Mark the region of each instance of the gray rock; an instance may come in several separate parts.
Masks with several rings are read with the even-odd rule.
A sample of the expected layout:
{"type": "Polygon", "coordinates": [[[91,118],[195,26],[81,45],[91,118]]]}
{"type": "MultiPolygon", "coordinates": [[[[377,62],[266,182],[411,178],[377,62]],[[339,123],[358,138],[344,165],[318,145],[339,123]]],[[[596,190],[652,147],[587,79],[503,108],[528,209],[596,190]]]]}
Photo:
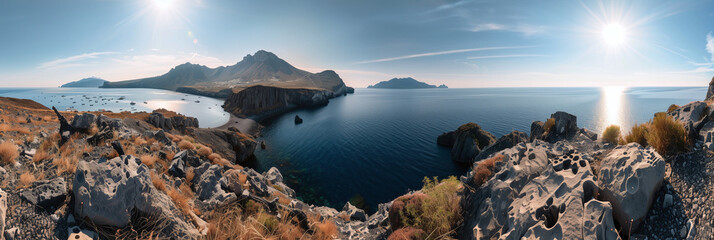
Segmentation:
{"type": "Polygon", "coordinates": [[[527,134],[519,131],[512,131],[512,132],[499,138],[496,142],[486,147],[475,157],[475,161],[479,161],[487,158],[493,154],[498,152],[504,149],[513,147],[522,142],[527,142],[528,138],[527,134]]]}
{"type": "Polygon", "coordinates": [[[65,201],[68,190],[64,178],[58,177],[51,180],[46,180],[35,182],[33,183],[31,188],[21,192],[20,197],[33,204],[48,210],[56,208],[65,201]]]}
{"type": "Polygon", "coordinates": [[[72,121],[71,125],[75,130],[85,132],[89,130],[94,122],[95,122],[96,116],[93,114],[88,113],[84,113],[80,115],[75,115],[74,119],[72,121]]]}
{"type": "Polygon", "coordinates": [[[491,134],[481,128],[478,124],[472,123],[468,123],[461,126],[454,132],[455,140],[451,152],[451,157],[453,161],[463,163],[471,163],[483,148],[496,142],[496,138],[491,134]]]}
{"type": "Polygon", "coordinates": [[[123,156],[108,160],[103,163],[80,161],[77,166],[76,174],[73,183],[73,192],[75,200],[74,214],[77,218],[90,220],[95,224],[121,228],[129,224],[132,212],[136,211],[155,216],[165,223],[166,227],[160,230],[157,234],[159,238],[189,239],[195,239],[199,237],[198,231],[190,224],[184,221],[182,214],[176,207],[168,196],[155,188],[152,183],[150,175],[150,170],[137,159],[131,156],[123,156]]]}
{"type": "Polygon", "coordinates": [[[613,206],[615,219],[623,229],[632,229],[632,231],[637,231],[652,203],[659,188],[663,182],[665,171],[665,162],[662,157],[651,148],[644,148],[636,143],[630,143],[616,148],[602,160],[599,175],[599,185],[602,190],[601,195],[603,199],[611,202],[613,206]]]}
{"type": "Polygon", "coordinates": [[[268,182],[272,184],[275,184],[279,182],[283,182],[283,177],[279,170],[277,168],[273,167],[271,167],[267,172],[263,174],[268,182]]]}
{"type": "Polygon", "coordinates": [[[364,210],[358,208],[347,202],[344,206],[342,210],[350,219],[352,221],[363,221],[363,222],[367,220],[367,216],[364,211],[364,210]]]}
{"type": "Polygon", "coordinates": [[[152,133],[152,137],[158,141],[166,145],[170,145],[173,143],[172,140],[167,137],[163,129],[161,129],[157,131],[152,133]]]}
{"type": "Polygon", "coordinates": [[[543,135],[545,132],[544,126],[544,122],[538,121],[534,121],[531,125],[530,132],[530,136],[529,141],[531,141],[531,142],[537,139],[541,139],[543,135]]]}
{"type": "Polygon", "coordinates": [[[451,132],[447,132],[443,133],[437,137],[437,144],[445,147],[449,147],[449,148],[453,147],[455,139],[454,132],[455,131],[449,131],[451,132]]]}
{"type": "Polygon", "coordinates": [[[5,240],[12,240],[16,239],[16,236],[19,235],[20,231],[19,228],[15,227],[8,229],[4,231],[4,234],[5,240]]]}
{"type": "Polygon", "coordinates": [[[217,165],[212,165],[199,176],[199,180],[196,186],[196,192],[199,199],[210,204],[220,204],[228,200],[236,198],[236,194],[225,192],[221,187],[221,180],[223,177],[223,170],[221,166],[217,165]]]}
{"type": "Polygon", "coordinates": [[[179,156],[175,157],[174,158],[170,164],[170,166],[168,170],[168,174],[175,177],[181,178],[185,178],[186,176],[186,164],[180,154],[179,156]]]}
{"type": "Polygon", "coordinates": [[[565,139],[571,138],[580,132],[577,125],[577,117],[571,114],[560,111],[550,115],[555,120],[555,124],[551,128],[549,132],[547,132],[543,140],[552,143],[565,139]]]}
{"type": "Polygon", "coordinates": [[[8,201],[7,196],[8,198],[7,193],[0,189],[0,233],[4,233],[6,231],[4,231],[6,223],[7,211],[7,203],[8,201]]]}
{"type": "Polygon", "coordinates": [[[714,77],[713,77],[709,84],[709,87],[706,96],[705,100],[710,100],[714,99],[714,77]]]}
{"type": "Polygon", "coordinates": [[[170,118],[166,118],[162,113],[154,111],[150,115],[147,120],[148,123],[158,128],[166,130],[171,130],[175,129],[180,130],[184,130],[190,127],[195,128],[199,126],[198,120],[196,118],[184,116],[175,116],[170,118]]]}
{"type": "Polygon", "coordinates": [[[671,194],[667,193],[664,198],[663,205],[664,209],[665,208],[672,206],[673,202],[673,196],[671,194]]]}
{"type": "Polygon", "coordinates": [[[220,181],[221,187],[221,188],[226,190],[237,194],[241,194],[243,192],[243,188],[241,183],[240,182],[239,177],[240,171],[235,169],[231,169],[229,170],[224,172],[223,177],[220,181]]]}

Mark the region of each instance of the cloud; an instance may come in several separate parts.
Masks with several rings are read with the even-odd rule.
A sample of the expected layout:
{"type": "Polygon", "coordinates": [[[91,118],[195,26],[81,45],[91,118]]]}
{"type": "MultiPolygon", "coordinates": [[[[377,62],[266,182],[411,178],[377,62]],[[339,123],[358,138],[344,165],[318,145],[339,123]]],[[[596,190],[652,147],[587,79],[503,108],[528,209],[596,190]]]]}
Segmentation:
{"type": "Polygon", "coordinates": [[[493,23],[485,23],[483,24],[479,24],[467,30],[472,32],[495,31],[504,31],[521,33],[525,35],[531,35],[545,32],[547,27],[541,26],[536,26],[524,24],[514,25],[508,25],[493,23]]]}
{"type": "Polygon", "coordinates": [[[59,59],[47,62],[40,64],[38,68],[43,69],[54,69],[70,67],[74,67],[84,65],[77,62],[86,61],[84,60],[93,59],[103,55],[118,54],[115,52],[94,52],[92,53],[86,53],[59,59]]]}
{"type": "Polygon", "coordinates": [[[530,54],[515,54],[511,55],[498,55],[482,56],[478,56],[466,58],[472,60],[479,59],[483,59],[502,58],[510,58],[529,57],[540,57],[547,56],[549,55],[530,54]]]}
{"type": "Polygon", "coordinates": [[[712,37],[712,33],[707,33],[707,51],[711,55],[711,59],[713,63],[714,61],[714,37],[712,37]]]}
{"type": "Polygon", "coordinates": [[[407,59],[423,57],[443,55],[471,52],[479,51],[494,50],[510,49],[525,48],[529,48],[533,46],[509,46],[507,47],[493,47],[479,48],[461,49],[444,51],[425,53],[415,54],[395,57],[378,59],[358,62],[355,64],[361,64],[372,63],[393,61],[407,59]]]}

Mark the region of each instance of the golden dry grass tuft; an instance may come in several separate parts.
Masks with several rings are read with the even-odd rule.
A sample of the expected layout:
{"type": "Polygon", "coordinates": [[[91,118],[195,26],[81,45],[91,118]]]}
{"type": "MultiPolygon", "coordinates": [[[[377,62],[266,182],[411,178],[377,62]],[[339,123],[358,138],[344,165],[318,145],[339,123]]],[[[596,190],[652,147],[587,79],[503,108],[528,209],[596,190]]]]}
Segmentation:
{"type": "Polygon", "coordinates": [[[555,119],[553,118],[548,118],[544,124],[544,133],[546,133],[546,134],[550,132],[552,128],[555,124],[555,119]]]}
{"type": "Polygon", "coordinates": [[[422,230],[428,234],[428,239],[438,239],[447,238],[454,234],[457,227],[461,219],[460,200],[459,193],[462,188],[461,182],[453,176],[440,181],[435,177],[433,180],[428,178],[424,178],[424,186],[421,191],[426,195],[416,203],[409,202],[399,212],[402,227],[411,227],[422,230]]]}
{"type": "Polygon", "coordinates": [[[166,185],[164,180],[157,174],[153,171],[150,172],[150,178],[151,176],[152,183],[156,189],[161,191],[166,192],[166,185]]]}
{"type": "Polygon", "coordinates": [[[474,174],[473,179],[476,186],[480,186],[491,178],[495,167],[496,162],[501,162],[505,159],[503,155],[499,154],[491,158],[483,160],[477,163],[476,167],[474,169],[474,174]]]}
{"type": "Polygon", "coordinates": [[[18,183],[16,187],[18,189],[27,188],[31,186],[33,182],[34,182],[37,180],[35,176],[30,172],[26,172],[20,175],[18,183]]]}
{"type": "Polygon", "coordinates": [[[195,176],[194,168],[192,167],[188,167],[186,171],[186,182],[191,183],[192,183],[192,181],[195,176]]]}
{"type": "Polygon", "coordinates": [[[688,136],[683,124],[675,120],[671,117],[664,113],[657,113],[650,123],[646,136],[647,143],[651,146],[655,148],[656,151],[662,155],[672,154],[678,152],[683,152],[687,150],[689,142],[688,136]]]}
{"type": "Polygon", "coordinates": [[[44,151],[40,149],[40,150],[37,151],[33,157],[32,162],[34,163],[38,163],[45,160],[49,159],[52,156],[46,151],[44,151]]]}
{"type": "Polygon", "coordinates": [[[183,150],[190,150],[195,149],[195,146],[190,142],[185,140],[181,140],[178,144],[178,147],[183,150]]]}
{"type": "Polygon", "coordinates": [[[312,239],[326,240],[331,239],[336,239],[338,236],[338,232],[339,234],[337,227],[333,221],[329,220],[324,220],[324,221],[316,223],[314,223],[312,228],[314,233],[312,237],[312,239]]]}
{"type": "Polygon", "coordinates": [[[15,164],[16,160],[16,159],[19,155],[19,151],[17,146],[9,141],[5,141],[5,142],[0,143],[0,163],[7,164],[15,164]]]}
{"type": "Polygon", "coordinates": [[[212,149],[206,146],[202,145],[199,144],[199,149],[198,147],[197,152],[200,156],[207,157],[208,157],[213,154],[213,153],[212,149]]]}
{"type": "Polygon", "coordinates": [[[669,113],[679,108],[679,106],[675,104],[673,104],[669,106],[667,110],[667,113],[669,113]]]}
{"type": "Polygon", "coordinates": [[[143,155],[139,156],[140,159],[142,163],[151,168],[153,168],[155,165],[158,160],[159,162],[159,157],[153,155],[147,154],[148,155],[143,155]]]}
{"type": "Polygon", "coordinates": [[[630,132],[624,137],[624,142],[629,143],[635,142],[643,146],[648,146],[647,140],[646,137],[648,129],[648,124],[644,123],[642,124],[637,124],[632,127],[630,132]]]}
{"type": "Polygon", "coordinates": [[[26,127],[14,125],[3,123],[4,124],[0,124],[0,132],[4,133],[11,132],[15,132],[26,135],[31,133],[30,129],[26,127]]]}
{"type": "Polygon", "coordinates": [[[608,142],[612,144],[618,144],[620,137],[621,132],[620,131],[620,127],[616,125],[609,125],[604,131],[602,136],[603,140],[603,141],[608,142]]]}
{"type": "Polygon", "coordinates": [[[177,189],[169,186],[166,190],[167,195],[169,196],[179,210],[185,215],[189,215],[193,209],[192,205],[189,202],[193,196],[190,188],[185,182],[177,189]]]}

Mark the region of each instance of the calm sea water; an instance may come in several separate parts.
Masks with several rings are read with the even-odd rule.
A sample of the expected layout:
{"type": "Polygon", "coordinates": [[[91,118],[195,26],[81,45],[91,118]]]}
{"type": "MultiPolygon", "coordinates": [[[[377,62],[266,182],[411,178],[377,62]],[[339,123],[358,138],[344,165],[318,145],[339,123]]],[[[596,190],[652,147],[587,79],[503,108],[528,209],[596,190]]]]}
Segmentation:
{"type": "Polygon", "coordinates": [[[675,88],[629,88],[513,88],[491,89],[423,89],[413,90],[357,89],[355,94],[332,99],[327,106],[315,109],[295,111],[274,119],[261,131],[267,144],[267,150],[256,150],[257,162],[255,167],[262,172],[274,166],[280,169],[290,186],[298,192],[298,196],[309,203],[324,204],[340,208],[348,200],[358,195],[364,198],[371,209],[375,209],[376,204],[389,201],[413,189],[419,189],[425,176],[443,177],[464,174],[468,169],[450,161],[449,149],[437,146],[436,137],[446,131],[450,131],[467,122],[475,122],[498,137],[515,130],[529,132],[531,123],[536,120],[543,121],[556,111],[566,111],[578,117],[578,125],[600,133],[608,124],[617,124],[628,130],[634,123],[647,122],[657,111],[665,111],[670,104],[684,104],[705,98],[706,88],[701,87],[675,88]],[[293,124],[295,113],[304,118],[304,123],[297,125],[293,124]]]}
{"type": "Polygon", "coordinates": [[[164,90],[135,88],[123,89],[81,88],[0,88],[0,96],[18,98],[31,99],[48,107],[54,106],[59,110],[64,110],[71,108],[81,111],[92,111],[104,109],[116,112],[127,111],[136,112],[141,111],[150,112],[156,109],[163,108],[183,114],[187,116],[196,117],[199,121],[200,127],[215,127],[225,124],[230,116],[221,108],[222,100],[164,90]],[[136,105],[131,105],[132,101],[136,105]]]}

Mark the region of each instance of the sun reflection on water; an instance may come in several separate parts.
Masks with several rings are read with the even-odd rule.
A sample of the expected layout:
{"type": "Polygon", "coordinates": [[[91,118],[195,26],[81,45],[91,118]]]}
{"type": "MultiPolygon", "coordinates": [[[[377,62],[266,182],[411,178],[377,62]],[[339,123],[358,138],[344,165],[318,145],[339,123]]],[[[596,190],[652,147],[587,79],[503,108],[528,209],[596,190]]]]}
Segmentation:
{"type": "Polygon", "coordinates": [[[624,93],[627,88],[620,86],[608,86],[606,87],[602,87],[601,91],[602,95],[602,108],[600,112],[601,115],[605,115],[600,117],[600,130],[604,130],[608,126],[612,125],[616,125],[621,127],[621,129],[627,129],[627,121],[624,119],[628,117],[624,115],[625,106],[624,93]]]}

